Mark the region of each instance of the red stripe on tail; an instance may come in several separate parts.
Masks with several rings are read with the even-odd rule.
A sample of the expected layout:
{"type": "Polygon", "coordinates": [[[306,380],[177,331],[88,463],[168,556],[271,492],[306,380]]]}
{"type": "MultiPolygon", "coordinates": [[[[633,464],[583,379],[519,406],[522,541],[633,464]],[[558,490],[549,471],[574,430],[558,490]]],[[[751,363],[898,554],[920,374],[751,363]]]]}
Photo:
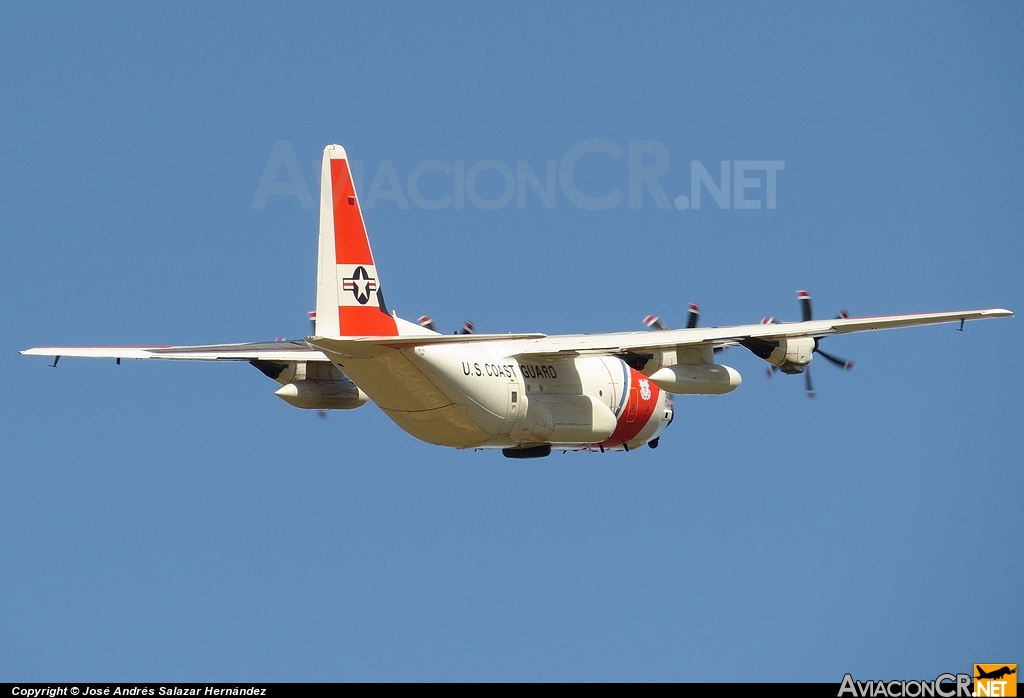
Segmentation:
{"type": "Polygon", "coordinates": [[[374,261],[347,160],[333,158],[330,162],[333,208],[335,252],[335,263],[351,270],[352,265],[358,265],[356,272],[362,274],[356,279],[341,278],[346,272],[338,267],[339,328],[341,336],[398,336],[396,320],[378,307],[380,284],[373,273],[374,261]],[[371,270],[367,277],[367,269],[371,270]]]}
{"type": "Polygon", "coordinates": [[[364,223],[360,211],[348,165],[346,160],[335,159],[331,161],[332,194],[333,198],[336,260],[337,264],[374,264],[364,223]]]}
{"type": "Polygon", "coordinates": [[[339,324],[343,336],[398,336],[397,327],[394,318],[384,313],[376,307],[368,306],[363,307],[357,306],[339,306],[339,324]]]}

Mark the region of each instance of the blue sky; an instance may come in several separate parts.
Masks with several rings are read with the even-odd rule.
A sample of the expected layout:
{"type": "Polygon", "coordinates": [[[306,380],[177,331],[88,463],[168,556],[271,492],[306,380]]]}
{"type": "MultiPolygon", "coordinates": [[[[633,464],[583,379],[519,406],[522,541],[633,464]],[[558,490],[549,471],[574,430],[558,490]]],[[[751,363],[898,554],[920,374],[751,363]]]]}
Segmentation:
{"type": "Polygon", "coordinates": [[[623,454],[566,454],[527,463],[427,446],[405,435],[372,405],[323,420],[274,398],[275,385],[248,365],[64,360],[56,371],[16,351],[37,345],[210,343],[305,336],[314,299],[317,213],[289,194],[252,206],[273,148],[284,140],[316,201],[315,166],[326,143],[339,142],[364,166],[364,199],[376,173],[392,171],[409,205],[382,198],[365,213],[389,305],[411,320],[427,312],[448,332],[470,317],[481,331],[585,332],[636,329],[651,311],[679,327],[688,301],[701,303],[706,325],[799,317],[795,290],[810,289],[819,316],[1024,306],[1022,289],[1024,12],[1019,4],[556,4],[194,5],[10,6],[0,27],[0,283],[6,380],[0,403],[0,680],[812,680],[926,678],[981,662],[1022,662],[1021,517],[1024,330],[1016,319],[833,338],[825,348],[858,361],[851,374],[815,364],[818,401],[805,400],[800,377],[763,378],[763,363],[739,348],[721,356],[746,378],[738,392],[719,398],[683,398],[659,449],[623,454]],[[689,194],[694,160],[719,179],[721,162],[778,161],[775,208],[768,208],[765,177],[745,195],[761,208],[720,207],[704,188],[701,209],[661,208],[647,188],[635,207],[628,202],[630,147],[668,155],[660,182],[670,203],[689,194]],[[574,185],[588,197],[621,192],[626,200],[602,211],[577,206],[559,183],[551,208],[531,189],[498,209],[455,203],[457,168],[486,163],[472,184],[479,201],[499,201],[522,161],[545,184],[547,167],[592,138],[623,155],[586,151],[573,168],[574,185]],[[408,175],[429,160],[449,164],[416,180],[423,198],[454,202],[436,211],[411,203],[408,175]]]}

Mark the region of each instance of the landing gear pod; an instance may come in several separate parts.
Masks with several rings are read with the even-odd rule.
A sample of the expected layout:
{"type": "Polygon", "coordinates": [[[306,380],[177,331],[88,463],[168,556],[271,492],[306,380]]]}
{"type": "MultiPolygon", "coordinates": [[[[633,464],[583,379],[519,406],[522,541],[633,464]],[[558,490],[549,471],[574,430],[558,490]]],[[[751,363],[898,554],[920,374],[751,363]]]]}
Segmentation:
{"type": "Polygon", "coordinates": [[[540,446],[510,448],[506,448],[501,451],[506,458],[521,459],[525,459],[546,457],[550,454],[552,449],[550,445],[538,445],[540,446]]]}

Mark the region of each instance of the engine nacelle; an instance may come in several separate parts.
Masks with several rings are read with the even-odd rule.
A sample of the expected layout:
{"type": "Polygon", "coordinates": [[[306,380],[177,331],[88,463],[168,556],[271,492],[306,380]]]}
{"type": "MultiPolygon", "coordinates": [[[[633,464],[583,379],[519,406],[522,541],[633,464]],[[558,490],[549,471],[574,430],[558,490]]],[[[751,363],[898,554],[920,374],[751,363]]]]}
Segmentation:
{"type": "Polygon", "coordinates": [[[815,339],[811,337],[797,337],[778,340],[777,345],[765,359],[769,363],[778,367],[785,373],[801,373],[806,365],[811,363],[815,346],[815,339]]]}
{"type": "Polygon", "coordinates": [[[713,364],[694,365],[678,364],[662,367],[650,376],[651,381],[666,392],[677,394],[694,394],[721,395],[735,390],[742,383],[742,378],[738,371],[728,366],[713,364]]]}
{"type": "Polygon", "coordinates": [[[358,408],[368,401],[368,397],[350,380],[346,378],[340,380],[325,381],[309,379],[293,381],[283,386],[274,393],[288,404],[298,408],[320,410],[336,409],[341,410],[358,408]]]}

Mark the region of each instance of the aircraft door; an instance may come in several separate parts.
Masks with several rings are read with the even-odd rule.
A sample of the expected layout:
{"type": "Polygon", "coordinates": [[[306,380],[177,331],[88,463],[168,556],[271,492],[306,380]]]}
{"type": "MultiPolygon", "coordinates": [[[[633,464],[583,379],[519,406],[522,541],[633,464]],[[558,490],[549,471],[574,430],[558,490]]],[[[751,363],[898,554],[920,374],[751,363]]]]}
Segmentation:
{"type": "Polygon", "coordinates": [[[506,435],[510,433],[524,408],[524,396],[520,385],[514,381],[507,383],[507,393],[506,412],[504,421],[499,431],[499,435],[506,435]]]}

